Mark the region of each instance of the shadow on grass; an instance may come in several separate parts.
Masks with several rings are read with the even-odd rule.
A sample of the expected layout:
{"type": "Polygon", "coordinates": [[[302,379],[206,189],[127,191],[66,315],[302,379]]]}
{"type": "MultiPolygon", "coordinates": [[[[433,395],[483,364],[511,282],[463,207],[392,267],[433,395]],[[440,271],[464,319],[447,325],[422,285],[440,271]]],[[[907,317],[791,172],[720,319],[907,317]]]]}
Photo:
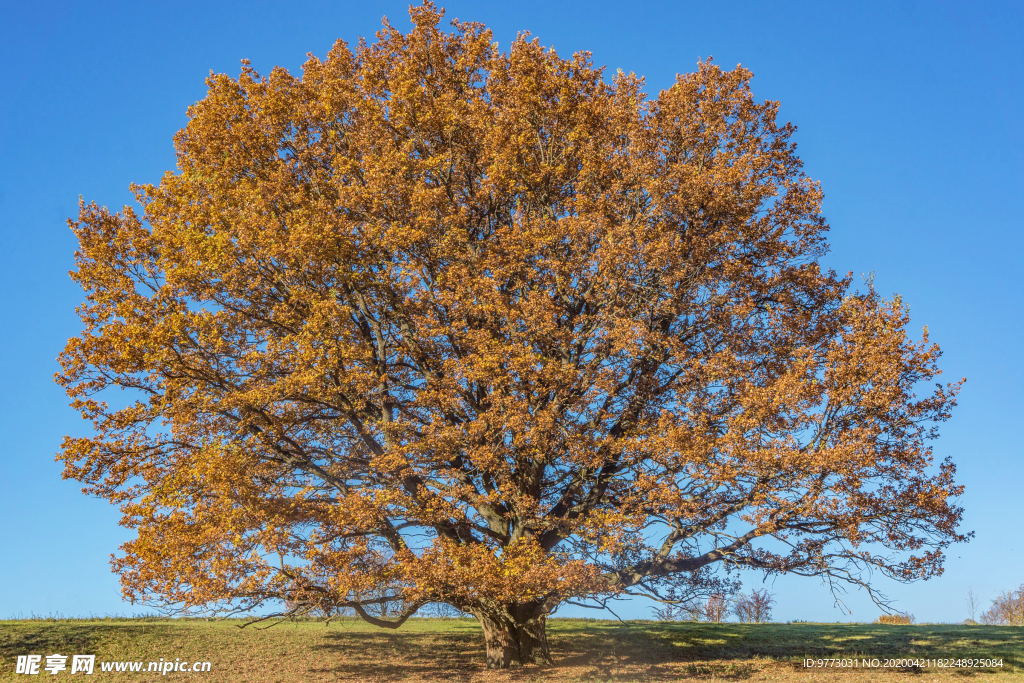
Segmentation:
{"type": "MultiPolygon", "coordinates": [[[[502,674],[510,681],[571,677],[580,681],[668,681],[682,678],[744,680],[767,668],[804,673],[804,658],[910,658],[935,659],[979,658],[1003,660],[1003,673],[1024,671],[1024,629],[1009,627],[839,625],[795,624],[742,625],[738,624],[577,623],[552,621],[548,633],[556,666],[516,668],[502,674]]],[[[447,633],[360,632],[332,634],[318,649],[330,654],[332,666],[314,671],[328,673],[341,680],[376,679],[386,681],[420,678],[457,681],[467,679],[483,670],[483,638],[478,627],[467,625],[447,633]]],[[[954,672],[970,677],[1000,669],[959,669],[954,672]]],[[[906,668],[907,675],[933,673],[936,669],[906,668]]]]}
{"type": "Polygon", "coordinates": [[[439,633],[403,632],[365,632],[333,633],[327,636],[327,643],[312,648],[330,654],[332,666],[310,671],[331,673],[341,680],[363,680],[370,678],[381,680],[401,680],[417,676],[440,680],[462,680],[483,668],[484,651],[482,634],[478,628],[469,627],[451,632],[439,633]]]}
{"type": "Polygon", "coordinates": [[[93,625],[72,626],[62,625],[58,628],[44,623],[39,624],[9,625],[0,630],[0,658],[4,661],[13,661],[18,655],[33,654],[46,654],[70,652],[85,654],[94,651],[97,644],[102,638],[101,628],[93,625]]]}
{"type": "MultiPolygon", "coordinates": [[[[131,630],[137,626],[114,623],[110,624],[34,621],[26,621],[19,623],[5,623],[0,630],[0,662],[13,663],[18,655],[39,654],[44,656],[52,654],[94,654],[101,650],[104,644],[114,640],[130,637],[131,630]]],[[[150,637],[161,638],[171,641],[177,637],[178,633],[173,626],[146,625],[146,632],[150,637]]]]}

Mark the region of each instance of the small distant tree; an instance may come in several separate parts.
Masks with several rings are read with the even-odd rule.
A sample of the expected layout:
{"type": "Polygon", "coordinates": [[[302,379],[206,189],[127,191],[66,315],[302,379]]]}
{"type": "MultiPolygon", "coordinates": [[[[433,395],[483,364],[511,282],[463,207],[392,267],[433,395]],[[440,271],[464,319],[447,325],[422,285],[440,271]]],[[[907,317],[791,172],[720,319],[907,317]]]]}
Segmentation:
{"type": "Polygon", "coordinates": [[[670,622],[677,621],[691,621],[685,617],[689,616],[683,605],[666,604],[659,607],[654,607],[653,610],[654,615],[657,620],[670,622]]]}
{"type": "Polygon", "coordinates": [[[994,600],[991,607],[981,615],[981,623],[991,625],[1012,625],[1019,626],[1024,625],[1024,583],[1017,589],[1004,592],[994,600]]]}
{"type": "Polygon", "coordinates": [[[682,590],[672,590],[660,600],[661,606],[653,609],[655,618],[661,621],[723,621],[727,616],[732,603],[731,597],[739,590],[741,583],[736,579],[720,577],[710,577],[700,573],[682,590]]]}
{"type": "Polygon", "coordinates": [[[898,614],[894,614],[882,615],[877,618],[875,624],[891,625],[910,625],[915,623],[916,619],[913,614],[905,613],[898,614]]]}
{"type": "Polygon", "coordinates": [[[977,611],[979,606],[979,602],[977,597],[973,590],[973,587],[969,586],[967,597],[967,604],[970,616],[967,623],[973,624],[977,624],[977,611]]]}
{"type": "Polygon", "coordinates": [[[774,596],[765,589],[755,589],[749,594],[741,594],[734,600],[733,611],[742,623],[763,623],[771,620],[772,607],[775,603],[774,596]]]}
{"type": "Polygon", "coordinates": [[[653,609],[656,620],[673,622],[682,621],[700,621],[704,614],[703,602],[699,601],[690,601],[690,602],[678,604],[666,604],[653,609]]]}
{"type": "Polygon", "coordinates": [[[732,600],[723,594],[717,594],[708,598],[703,604],[703,619],[709,622],[719,623],[725,620],[729,612],[730,607],[732,600]]]}

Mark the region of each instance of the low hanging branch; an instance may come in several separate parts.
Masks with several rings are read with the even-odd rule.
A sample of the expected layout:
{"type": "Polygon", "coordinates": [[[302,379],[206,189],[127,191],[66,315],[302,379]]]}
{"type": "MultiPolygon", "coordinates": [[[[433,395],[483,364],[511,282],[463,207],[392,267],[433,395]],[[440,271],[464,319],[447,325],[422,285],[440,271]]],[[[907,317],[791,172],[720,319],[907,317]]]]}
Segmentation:
{"type": "Polygon", "coordinates": [[[928,443],[954,406],[958,385],[936,385],[938,347],[909,337],[907,309],[818,266],[827,249],[819,186],[802,174],[789,125],[776,122],[778,103],[754,101],[746,69],[723,71],[709,61],[648,100],[634,74],[606,78],[585,53],[564,59],[524,34],[501,53],[483,25],[455,22],[451,33],[439,29],[442,13],[429,3],[411,9],[414,28],[405,35],[386,23],[375,43],[337,44],[324,60],[311,57],[298,78],[279,68],[261,77],[246,62],[238,79],[216,74],[175,140],[178,170],[135,190],[142,213],[83,204],[72,227],[79,241],[74,279],[85,289],[81,334],[67,343],[58,379],[96,432],[63,441],[65,476],[123,507],[123,524],[137,532],[114,563],[126,596],[196,607],[227,604],[238,610],[288,600],[326,613],[346,606],[374,625],[396,629],[422,604],[442,602],[476,616],[484,627],[489,666],[550,661],[544,619],[565,600],[586,604],[634,593],[681,604],[690,596],[718,595],[733,584],[732,570],[803,574],[864,586],[869,570],[906,582],[938,575],[947,545],[964,540],[952,463],[935,463],[928,443]],[[390,617],[366,595],[386,596],[402,608],[390,617]]]}

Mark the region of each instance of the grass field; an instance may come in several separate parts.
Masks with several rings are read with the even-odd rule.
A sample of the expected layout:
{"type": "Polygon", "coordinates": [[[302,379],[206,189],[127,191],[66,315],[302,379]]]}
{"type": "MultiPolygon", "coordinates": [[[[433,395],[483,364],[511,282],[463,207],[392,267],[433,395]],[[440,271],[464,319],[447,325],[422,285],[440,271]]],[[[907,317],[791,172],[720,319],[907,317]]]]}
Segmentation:
{"type": "Polygon", "coordinates": [[[551,620],[548,631],[556,666],[492,671],[484,670],[481,628],[472,620],[411,620],[398,631],[383,631],[355,621],[282,623],[270,629],[238,628],[241,621],[159,620],[68,620],[0,621],[0,680],[148,681],[154,680],[281,683],[335,681],[504,681],[515,682],[731,680],[736,681],[948,681],[1024,681],[1024,628],[944,625],[886,626],[855,624],[766,624],[760,625],[551,620]],[[1003,669],[900,668],[843,670],[805,669],[803,658],[854,658],[866,658],[1003,658],[1003,669]],[[70,673],[70,668],[55,675],[41,670],[38,678],[15,674],[16,655],[35,654],[46,655],[96,654],[96,672],[91,676],[70,673]],[[162,659],[212,662],[209,673],[145,673],[121,673],[101,672],[99,662],[121,660],[153,661],[162,659]]]}

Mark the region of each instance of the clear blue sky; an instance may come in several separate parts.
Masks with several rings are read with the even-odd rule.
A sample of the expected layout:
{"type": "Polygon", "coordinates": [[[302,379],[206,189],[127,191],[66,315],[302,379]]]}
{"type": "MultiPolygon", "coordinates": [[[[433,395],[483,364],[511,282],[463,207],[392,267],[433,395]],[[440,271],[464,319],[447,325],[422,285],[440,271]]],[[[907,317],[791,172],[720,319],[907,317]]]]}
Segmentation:
{"type": "MultiPolygon", "coordinates": [[[[943,578],[908,587],[879,580],[878,585],[922,621],[957,621],[967,617],[964,598],[970,584],[986,603],[1000,591],[1024,584],[1024,464],[1020,443],[1024,379],[1022,324],[1024,227],[1021,216],[1024,4],[1012,2],[606,2],[595,0],[475,3],[461,0],[447,3],[448,16],[483,21],[504,47],[523,28],[564,54],[590,49],[597,64],[645,75],[649,92],[657,92],[708,55],[725,67],[741,64],[753,70],[755,97],[781,101],[781,117],[798,125],[796,140],[808,174],[823,183],[833,248],[828,264],[843,272],[872,273],[881,292],[903,294],[917,328],[926,324],[944,349],[947,378],[968,377],[959,408],[936,446],[937,456],[953,455],[967,490],[961,501],[974,542],[953,548],[943,578]]],[[[4,68],[0,110],[0,593],[0,617],[58,612],[68,615],[128,613],[107,559],[127,537],[115,508],[80,494],[76,482],[64,482],[53,459],[63,435],[87,429],[51,378],[63,343],[80,330],[74,310],[82,295],[68,277],[75,243],[66,223],[81,196],[115,208],[130,201],[128,183],[153,181],[174,164],[171,137],[185,122],[185,107],[203,97],[209,70],[237,75],[243,57],[264,73],[277,64],[296,72],[308,51],[323,57],[335,40],[372,36],[385,13],[399,26],[409,26],[405,2],[28,2],[6,2],[0,10],[0,61],[4,68]]],[[[830,595],[815,579],[789,578],[776,580],[777,619],[871,620],[879,613],[863,595],[850,594],[851,618],[834,609],[830,595]]],[[[647,616],[637,605],[624,614],[647,616]]]]}

